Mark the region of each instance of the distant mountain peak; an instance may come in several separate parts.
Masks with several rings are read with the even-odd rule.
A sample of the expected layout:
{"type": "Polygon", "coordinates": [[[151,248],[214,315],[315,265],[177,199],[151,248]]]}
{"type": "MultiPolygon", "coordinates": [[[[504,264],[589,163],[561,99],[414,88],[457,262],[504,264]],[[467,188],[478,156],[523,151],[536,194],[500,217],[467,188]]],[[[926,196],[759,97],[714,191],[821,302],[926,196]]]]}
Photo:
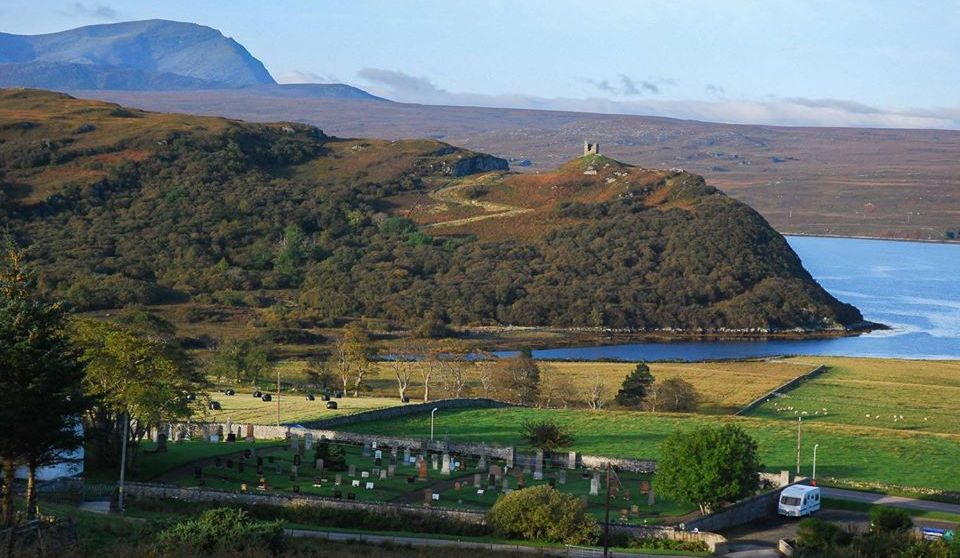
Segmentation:
{"type": "Polygon", "coordinates": [[[277,84],[264,65],[235,40],[227,37],[216,29],[199,24],[155,19],[86,26],[61,32],[37,35],[20,35],[0,33],[0,87],[11,85],[57,89],[167,89],[230,88],[277,84]],[[65,76],[50,70],[58,67],[66,69],[65,76]]]}

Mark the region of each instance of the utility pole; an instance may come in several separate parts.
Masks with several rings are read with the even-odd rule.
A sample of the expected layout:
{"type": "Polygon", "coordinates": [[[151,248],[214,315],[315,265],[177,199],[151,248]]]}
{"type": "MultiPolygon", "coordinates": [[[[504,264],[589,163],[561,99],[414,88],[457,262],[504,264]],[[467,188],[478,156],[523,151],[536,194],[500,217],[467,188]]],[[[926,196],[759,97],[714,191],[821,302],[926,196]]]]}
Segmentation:
{"type": "Polygon", "coordinates": [[[118,512],[122,514],[124,511],[124,493],[125,473],[127,449],[127,443],[129,423],[129,415],[126,410],[123,414],[123,432],[121,457],[120,475],[118,493],[118,512]]]}
{"type": "Polygon", "coordinates": [[[440,409],[436,408],[433,408],[431,412],[431,419],[430,436],[430,440],[433,441],[434,439],[434,421],[435,413],[440,409]]]}
{"type": "Polygon", "coordinates": [[[819,444],[815,444],[813,450],[813,463],[812,478],[815,486],[816,482],[816,467],[817,455],[817,451],[819,444]]]}
{"type": "Polygon", "coordinates": [[[796,473],[799,477],[801,468],[801,447],[802,425],[802,417],[798,417],[797,443],[796,464],[796,473]]]}
{"type": "Polygon", "coordinates": [[[277,425],[279,428],[281,420],[280,397],[280,370],[277,366],[277,386],[276,390],[277,404],[277,425]]]}
{"type": "Polygon", "coordinates": [[[610,471],[610,464],[608,461],[606,471],[606,489],[605,510],[604,531],[604,535],[603,539],[604,543],[603,555],[605,558],[609,556],[609,544],[610,502],[611,494],[610,471]]]}

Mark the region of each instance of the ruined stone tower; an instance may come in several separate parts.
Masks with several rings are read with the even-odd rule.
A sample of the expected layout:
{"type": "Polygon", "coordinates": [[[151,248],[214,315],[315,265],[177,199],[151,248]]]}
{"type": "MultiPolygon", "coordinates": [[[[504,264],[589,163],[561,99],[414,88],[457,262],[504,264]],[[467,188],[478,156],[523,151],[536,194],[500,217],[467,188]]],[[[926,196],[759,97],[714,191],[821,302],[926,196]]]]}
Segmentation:
{"type": "Polygon", "coordinates": [[[584,140],[584,145],[583,156],[592,155],[599,155],[600,151],[599,143],[590,143],[584,140]]]}

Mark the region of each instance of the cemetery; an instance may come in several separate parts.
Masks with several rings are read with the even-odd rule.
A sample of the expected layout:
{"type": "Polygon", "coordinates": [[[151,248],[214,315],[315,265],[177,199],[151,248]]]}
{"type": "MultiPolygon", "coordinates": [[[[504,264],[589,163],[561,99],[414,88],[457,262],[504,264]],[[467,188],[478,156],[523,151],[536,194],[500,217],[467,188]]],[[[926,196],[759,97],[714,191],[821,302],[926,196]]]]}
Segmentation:
{"type": "MultiPolygon", "coordinates": [[[[203,441],[167,442],[167,447],[176,450],[178,446],[201,449],[225,448],[228,453],[185,463],[154,479],[180,487],[258,494],[297,494],[337,500],[415,506],[464,511],[486,512],[502,494],[516,489],[547,484],[583,500],[589,512],[601,520],[604,514],[607,490],[606,470],[585,468],[575,452],[562,452],[551,455],[538,451],[514,454],[513,462],[483,452],[467,455],[407,447],[376,447],[376,441],[359,444],[315,438],[309,434],[291,435],[286,440],[224,441],[215,435],[203,441]]],[[[634,525],[654,525],[672,522],[692,510],[690,505],[675,503],[657,496],[653,474],[621,470],[611,473],[610,517],[613,522],[634,525]]],[[[144,468],[151,469],[150,460],[163,457],[148,443],[141,458],[144,468]]],[[[183,452],[184,457],[196,452],[183,452]]]]}

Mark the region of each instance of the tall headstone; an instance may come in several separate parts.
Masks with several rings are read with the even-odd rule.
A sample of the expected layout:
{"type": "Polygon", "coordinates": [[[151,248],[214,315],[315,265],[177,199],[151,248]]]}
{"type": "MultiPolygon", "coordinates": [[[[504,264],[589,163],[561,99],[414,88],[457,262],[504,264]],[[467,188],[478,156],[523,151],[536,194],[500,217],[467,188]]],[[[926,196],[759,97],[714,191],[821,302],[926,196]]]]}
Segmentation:
{"type": "Polygon", "coordinates": [[[233,433],[233,423],[232,421],[229,417],[226,422],[226,432],[229,433],[233,433]]]}
{"type": "Polygon", "coordinates": [[[254,424],[246,424],[246,433],[245,438],[248,443],[252,443],[255,441],[254,428],[254,424]]]}
{"type": "Polygon", "coordinates": [[[379,473],[379,480],[383,481],[387,479],[388,478],[388,474],[387,469],[381,469],[379,473]]]}
{"type": "Polygon", "coordinates": [[[566,470],[562,469],[561,468],[558,472],[558,477],[557,479],[559,484],[563,485],[566,484],[566,470]]]}
{"type": "Polygon", "coordinates": [[[505,462],[505,466],[508,468],[513,468],[515,465],[515,447],[509,447],[506,449],[505,462]]]}
{"type": "Polygon", "coordinates": [[[503,468],[499,465],[491,465],[489,468],[489,473],[495,477],[498,483],[503,475],[503,468]]]}
{"type": "Polygon", "coordinates": [[[362,456],[365,457],[370,457],[371,455],[371,446],[369,441],[365,441],[362,448],[362,456]]]}
{"type": "Polygon", "coordinates": [[[600,487],[600,477],[599,473],[595,473],[591,479],[590,486],[590,490],[589,494],[592,496],[598,496],[600,487]]]}
{"type": "Polygon", "coordinates": [[[389,477],[391,477],[395,476],[396,472],[396,465],[392,463],[390,463],[386,469],[388,478],[389,477]]]}
{"type": "Polygon", "coordinates": [[[409,447],[405,447],[403,450],[403,459],[404,463],[408,464],[410,461],[411,456],[411,452],[409,447]]]}
{"type": "Polygon", "coordinates": [[[481,487],[482,477],[481,473],[475,473],[474,476],[473,485],[478,488],[481,487]]]}
{"type": "Polygon", "coordinates": [[[374,459],[382,459],[382,450],[378,449],[374,451],[374,459]]]}
{"type": "Polygon", "coordinates": [[[446,475],[451,475],[451,459],[449,453],[444,453],[442,457],[442,465],[441,474],[446,475]]]}
{"type": "Polygon", "coordinates": [[[577,452],[573,451],[569,451],[567,458],[567,468],[572,470],[576,469],[577,459],[577,452]]]}
{"type": "Polygon", "coordinates": [[[419,462],[418,471],[418,481],[426,481],[428,478],[428,473],[427,464],[425,460],[421,459],[419,462]]]}
{"type": "Polygon", "coordinates": [[[319,458],[315,459],[315,468],[317,472],[322,472],[324,467],[324,461],[322,458],[319,458]]]}
{"type": "Polygon", "coordinates": [[[289,433],[289,451],[296,453],[298,453],[300,445],[299,436],[293,433],[289,433]]]}
{"type": "Polygon", "coordinates": [[[656,501],[655,498],[654,489],[652,485],[651,484],[648,494],[648,506],[654,506],[656,501]]]}
{"type": "Polygon", "coordinates": [[[543,480],[543,475],[544,457],[543,450],[537,448],[535,457],[534,468],[534,480],[543,480]]]}
{"type": "Polygon", "coordinates": [[[431,506],[433,501],[433,491],[429,488],[424,490],[424,505],[427,506],[431,506]]]}
{"type": "Polygon", "coordinates": [[[313,434],[308,432],[304,436],[304,447],[305,451],[310,452],[308,451],[313,451],[314,443],[314,438],[313,434]]]}
{"type": "Polygon", "coordinates": [[[507,493],[510,489],[509,476],[504,475],[502,479],[502,491],[507,493]]]}
{"type": "Polygon", "coordinates": [[[349,466],[348,464],[348,476],[351,477],[355,477],[356,475],[356,468],[354,464],[350,464],[349,466]]]}
{"type": "Polygon", "coordinates": [[[432,469],[436,471],[439,467],[439,458],[437,454],[431,454],[431,461],[432,469]]]}

